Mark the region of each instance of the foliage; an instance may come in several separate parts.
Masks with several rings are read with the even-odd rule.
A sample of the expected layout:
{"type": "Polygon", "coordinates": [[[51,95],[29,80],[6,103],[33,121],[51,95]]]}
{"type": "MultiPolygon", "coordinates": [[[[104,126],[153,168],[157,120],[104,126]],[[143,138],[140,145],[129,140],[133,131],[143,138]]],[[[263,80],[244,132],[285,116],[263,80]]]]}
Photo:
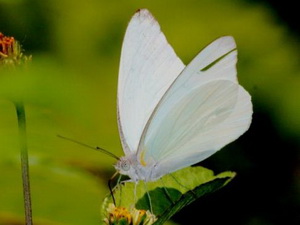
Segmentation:
{"type": "MultiPolygon", "coordinates": [[[[136,187],[136,183],[126,182],[117,186],[116,190],[114,191],[117,207],[133,208],[132,207],[142,210],[152,211],[159,219],[153,224],[158,225],[162,224],[183,208],[199,198],[215,191],[227,184],[236,174],[232,172],[224,172],[217,175],[214,175],[213,171],[202,167],[188,167],[163,177],[159,181],[151,182],[146,182],[140,181],[136,187]]],[[[108,196],[104,201],[103,206],[104,212],[110,202],[112,204],[112,197],[108,196]]]]}

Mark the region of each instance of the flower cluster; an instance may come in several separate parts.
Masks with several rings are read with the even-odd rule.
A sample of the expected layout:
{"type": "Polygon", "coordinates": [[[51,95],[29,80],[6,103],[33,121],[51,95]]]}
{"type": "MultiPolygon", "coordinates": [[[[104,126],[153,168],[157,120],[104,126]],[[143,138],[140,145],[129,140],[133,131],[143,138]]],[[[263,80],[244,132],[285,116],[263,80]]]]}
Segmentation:
{"type": "Polygon", "coordinates": [[[7,56],[12,54],[14,49],[14,45],[15,41],[13,37],[9,37],[5,36],[1,33],[0,34],[0,57],[7,57],[7,56]]]}
{"type": "Polygon", "coordinates": [[[107,208],[107,213],[106,217],[103,221],[108,225],[151,225],[158,219],[153,214],[148,211],[142,210],[140,210],[133,208],[130,210],[125,209],[127,208],[121,207],[115,207],[115,205],[111,203],[110,203],[107,208]]]}
{"type": "Polygon", "coordinates": [[[22,52],[21,46],[19,44],[14,38],[15,37],[10,37],[6,36],[0,32],[0,65],[18,65],[23,63],[26,62],[32,58],[30,57],[24,56],[22,52]]]}

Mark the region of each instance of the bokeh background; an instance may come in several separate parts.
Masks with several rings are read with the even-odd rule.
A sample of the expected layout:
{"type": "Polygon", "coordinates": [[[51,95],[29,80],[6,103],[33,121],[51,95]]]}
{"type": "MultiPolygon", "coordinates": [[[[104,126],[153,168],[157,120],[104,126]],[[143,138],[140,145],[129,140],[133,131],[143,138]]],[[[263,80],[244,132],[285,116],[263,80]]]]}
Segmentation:
{"type": "Polygon", "coordinates": [[[112,165],[115,161],[107,156],[57,138],[57,133],[96,146],[100,146],[119,155],[123,155],[118,134],[116,116],[116,94],[119,59],[122,41],[128,21],[138,8],[148,8],[158,20],[166,36],[178,55],[186,64],[207,44],[221,35],[233,35],[237,42],[239,54],[238,73],[240,82],[253,96],[254,111],[253,122],[248,132],[239,139],[200,164],[218,172],[229,170],[236,171],[238,175],[227,187],[190,205],[174,217],[173,221],[178,224],[289,225],[300,225],[300,169],[299,164],[300,140],[300,78],[299,23],[295,5],[291,0],[279,1],[255,0],[118,0],[87,0],[83,1],[65,0],[0,0],[0,32],[18,39],[25,50],[25,54],[33,56],[33,62],[27,70],[19,74],[1,72],[0,77],[0,225],[14,225],[23,224],[23,209],[16,115],[11,99],[23,97],[26,106],[34,220],[36,224],[67,225],[87,224],[94,225],[101,223],[100,212],[101,201],[108,192],[107,181],[114,171],[112,165]]]}

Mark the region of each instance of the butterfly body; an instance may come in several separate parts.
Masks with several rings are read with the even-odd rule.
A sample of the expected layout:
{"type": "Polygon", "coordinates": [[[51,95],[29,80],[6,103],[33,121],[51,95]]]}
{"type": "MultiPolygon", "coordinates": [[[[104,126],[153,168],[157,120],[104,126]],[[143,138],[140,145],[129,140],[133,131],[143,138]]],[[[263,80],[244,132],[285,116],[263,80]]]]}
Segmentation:
{"type": "Polygon", "coordinates": [[[213,42],[203,50],[186,66],[179,59],[161,31],[160,26],[148,10],[142,9],[135,13],[129,24],[125,36],[122,49],[118,86],[118,122],[121,141],[125,155],[117,163],[115,167],[121,174],[128,175],[131,181],[154,181],[167,174],[202,161],[242,135],[249,127],[252,119],[252,107],[251,98],[247,91],[238,83],[236,67],[237,57],[236,45],[234,39],[229,36],[222,37],[213,42]]]}

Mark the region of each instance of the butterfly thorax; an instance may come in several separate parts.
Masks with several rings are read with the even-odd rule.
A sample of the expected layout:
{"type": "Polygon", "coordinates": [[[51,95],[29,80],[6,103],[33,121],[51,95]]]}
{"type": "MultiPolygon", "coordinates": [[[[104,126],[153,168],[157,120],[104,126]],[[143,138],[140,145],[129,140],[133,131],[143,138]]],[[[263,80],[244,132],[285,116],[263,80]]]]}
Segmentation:
{"type": "Polygon", "coordinates": [[[139,162],[136,154],[132,154],[121,157],[120,160],[116,163],[115,167],[117,171],[118,170],[120,174],[129,176],[131,181],[135,181],[134,182],[141,180],[147,181],[152,180],[151,177],[151,170],[149,170],[149,167],[142,166],[140,162],[139,162]]]}

